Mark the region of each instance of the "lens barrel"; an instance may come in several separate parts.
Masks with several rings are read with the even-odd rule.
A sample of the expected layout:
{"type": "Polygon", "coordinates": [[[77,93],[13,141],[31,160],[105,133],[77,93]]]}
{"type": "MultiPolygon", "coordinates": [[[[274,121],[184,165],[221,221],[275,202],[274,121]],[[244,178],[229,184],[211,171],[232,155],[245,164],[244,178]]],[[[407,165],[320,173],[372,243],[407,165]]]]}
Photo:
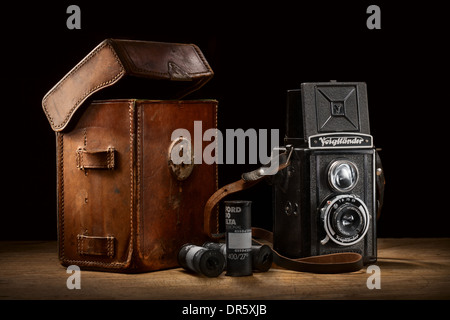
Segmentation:
{"type": "Polygon", "coordinates": [[[354,195],[345,194],[343,195],[339,195],[327,201],[325,206],[322,209],[324,228],[329,238],[337,244],[344,246],[352,245],[362,240],[366,234],[369,228],[370,219],[369,212],[363,201],[354,195]]]}

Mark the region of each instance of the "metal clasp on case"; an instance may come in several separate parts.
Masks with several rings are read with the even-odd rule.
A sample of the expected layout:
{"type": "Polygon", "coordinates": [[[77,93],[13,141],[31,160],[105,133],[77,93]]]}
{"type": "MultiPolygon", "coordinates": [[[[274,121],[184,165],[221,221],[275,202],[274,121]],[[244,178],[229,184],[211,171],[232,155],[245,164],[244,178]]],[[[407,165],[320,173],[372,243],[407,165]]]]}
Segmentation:
{"type": "Polygon", "coordinates": [[[194,168],[194,159],[192,147],[190,140],[184,137],[179,137],[172,142],[169,148],[168,153],[168,165],[171,172],[179,182],[187,179],[191,174],[194,168]]]}

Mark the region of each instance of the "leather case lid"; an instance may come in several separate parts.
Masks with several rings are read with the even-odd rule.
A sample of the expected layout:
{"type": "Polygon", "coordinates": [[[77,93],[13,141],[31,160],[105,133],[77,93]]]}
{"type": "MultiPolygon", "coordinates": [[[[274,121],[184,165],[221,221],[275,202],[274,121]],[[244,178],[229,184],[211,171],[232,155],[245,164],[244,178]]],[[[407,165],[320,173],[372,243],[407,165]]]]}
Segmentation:
{"type": "Polygon", "coordinates": [[[178,85],[174,87],[171,98],[179,99],[201,87],[212,78],[213,72],[199,48],[192,44],[182,44],[128,40],[106,39],[93,50],[68,73],[43,97],[42,106],[53,130],[60,131],[66,127],[73,115],[83,102],[96,92],[113,85],[126,75],[150,79],[176,81],[178,85]]]}

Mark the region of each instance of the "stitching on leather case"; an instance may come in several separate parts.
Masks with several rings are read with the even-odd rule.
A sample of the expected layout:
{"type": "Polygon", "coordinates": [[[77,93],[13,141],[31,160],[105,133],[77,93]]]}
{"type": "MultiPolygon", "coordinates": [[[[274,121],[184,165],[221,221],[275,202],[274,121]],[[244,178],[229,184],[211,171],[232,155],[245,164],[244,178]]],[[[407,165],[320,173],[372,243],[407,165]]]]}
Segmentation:
{"type": "MultiPolygon", "coordinates": [[[[216,133],[217,135],[218,125],[218,105],[216,102],[215,109],[215,119],[214,124],[216,129],[216,133]]],[[[219,231],[219,206],[217,206],[216,211],[216,232],[218,235],[219,231]]],[[[215,166],[216,182],[216,186],[215,190],[218,190],[219,186],[218,177],[218,165],[217,160],[215,166]]],[[[216,144],[218,143],[217,141],[216,144]]]]}
{"type": "Polygon", "coordinates": [[[109,257],[113,257],[114,255],[114,237],[108,236],[107,237],[107,254],[109,257]]]}
{"type": "Polygon", "coordinates": [[[136,201],[137,205],[136,212],[136,229],[140,239],[136,239],[137,252],[140,256],[141,253],[141,240],[142,242],[144,232],[140,232],[142,212],[140,211],[142,210],[140,201],[141,197],[141,173],[142,167],[141,169],[142,150],[141,146],[142,132],[142,124],[143,118],[141,113],[143,112],[143,108],[141,107],[136,110],[137,118],[136,142],[137,148],[137,155],[136,164],[137,162],[136,168],[137,172],[136,197],[137,197],[136,201]]]}
{"type": "Polygon", "coordinates": [[[129,140],[130,146],[130,237],[128,250],[130,251],[128,253],[127,266],[130,262],[132,257],[134,238],[134,233],[133,216],[135,208],[134,203],[135,199],[134,198],[135,189],[134,191],[134,158],[135,146],[134,135],[135,131],[134,124],[135,102],[134,100],[129,103],[129,113],[130,129],[129,127],[130,135],[130,142],[129,140]]]}
{"type": "Polygon", "coordinates": [[[58,169],[59,176],[58,183],[59,184],[58,189],[58,202],[59,220],[60,218],[59,224],[60,226],[58,231],[59,235],[62,240],[59,241],[60,245],[59,252],[60,257],[63,261],[65,259],[64,234],[64,181],[63,152],[64,140],[63,138],[64,134],[58,132],[58,149],[59,155],[58,153],[59,158],[58,169]]]}

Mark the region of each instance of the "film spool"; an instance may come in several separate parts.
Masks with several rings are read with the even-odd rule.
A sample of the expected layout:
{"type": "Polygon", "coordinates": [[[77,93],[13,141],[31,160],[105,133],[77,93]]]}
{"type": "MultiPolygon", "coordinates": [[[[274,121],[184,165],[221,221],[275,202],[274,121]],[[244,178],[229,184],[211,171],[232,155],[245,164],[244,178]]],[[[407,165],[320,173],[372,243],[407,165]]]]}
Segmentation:
{"type": "Polygon", "coordinates": [[[218,251],[209,249],[191,244],[183,245],[178,254],[178,262],[184,269],[193,271],[199,274],[209,277],[217,277],[223,272],[225,264],[225,259],[223,255],[218,251]]]}
{"type": "Polygon", "coordinates": [[[252,258],[251,249],[252,245],[251,218],[251,201],[225,201],[225,217],[226,239],[226,254],[227,276],[247,276],[252,275],[252,258]]]}

